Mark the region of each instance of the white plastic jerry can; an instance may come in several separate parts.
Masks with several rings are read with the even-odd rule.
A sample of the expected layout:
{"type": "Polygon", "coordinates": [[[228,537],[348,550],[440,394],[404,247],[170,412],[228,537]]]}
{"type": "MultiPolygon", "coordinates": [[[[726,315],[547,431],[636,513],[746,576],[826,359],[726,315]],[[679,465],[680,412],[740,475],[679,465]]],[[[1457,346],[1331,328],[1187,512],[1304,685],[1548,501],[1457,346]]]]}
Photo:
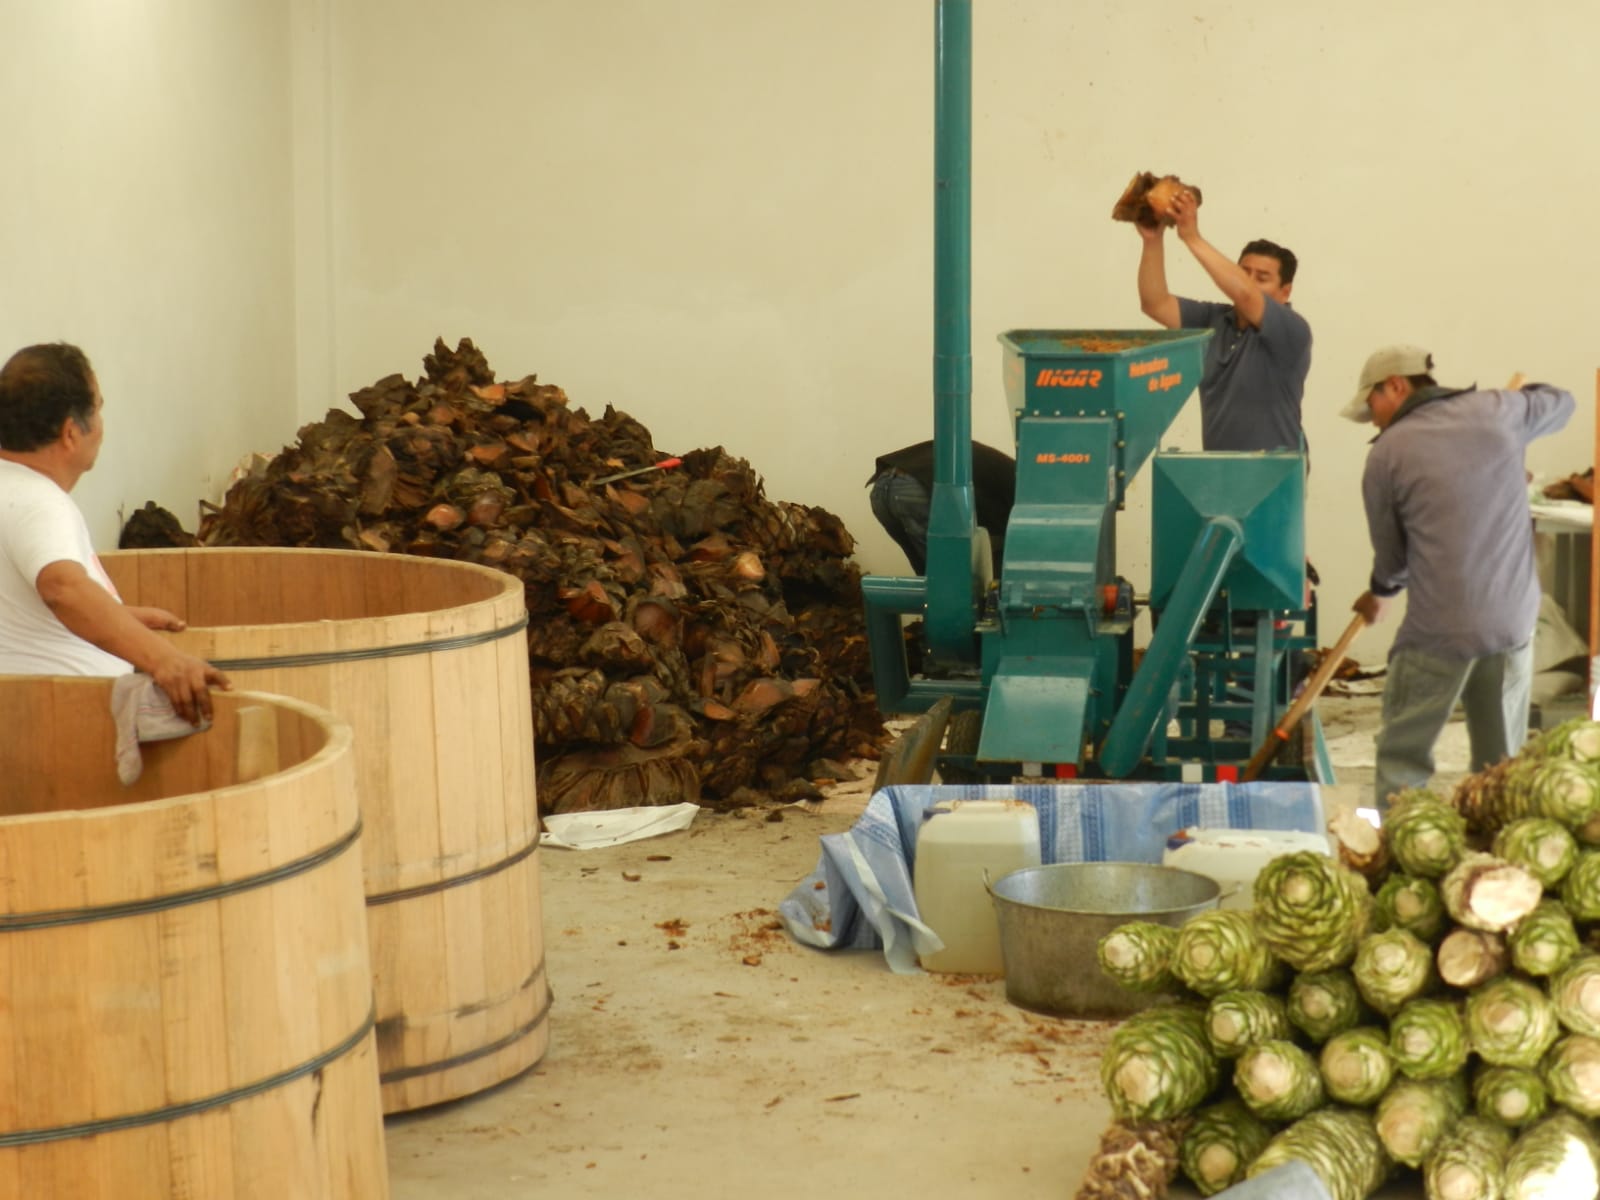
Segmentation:
{"type": "Polygon", "coordinates": [[[939,934],[945,949],[918,956],[923,969],[933,972],[1000,975],[1004,973],[998,922],[985,881],[985,871],[990,883],[1015,870],[1041,865],[1039,821],[1035,806],[1020,800],[955,800],[938,802],[929,812],[917,835],[913,888],[921,920],[939,934]]]}
{"type": "Polygon", "coordinates": [[[1308,832],[1191,827],[1168,838],[1162,859],[1163,865],[1194,871],[1216,880],[1222,888],[1220,908],[1247,909],[1253,907],[1253,887],[1256,876],[1267,863],[1280,855],[1308,850],[1331,856],[1331,847],[1326,835],[1308,832]]]}

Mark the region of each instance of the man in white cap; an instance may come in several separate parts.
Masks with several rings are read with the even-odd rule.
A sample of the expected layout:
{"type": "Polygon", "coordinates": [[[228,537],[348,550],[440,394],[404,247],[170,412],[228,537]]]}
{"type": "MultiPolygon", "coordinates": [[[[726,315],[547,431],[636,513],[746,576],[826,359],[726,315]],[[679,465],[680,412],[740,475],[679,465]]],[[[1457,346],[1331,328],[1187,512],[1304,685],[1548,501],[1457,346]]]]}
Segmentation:
{"type": "Polygon", "coordinates": [[[1409,588],[1407,611],[1391,647],[1376,754],[1375,799],[1381,813],[1397,790],[1425,786],[1434,772],[1433,747],[1459,699],[1465,709],[1474,772],[1518,751],[1526,737],[1532,667],[1532,639],[1540,604],[1524,463],[1525,448],[1533,439],[1562,429],[1575,409],[1571,393],[1540,383],[1509,391],[1442,387],[1433,379],[1433,356],[1417,346],[1401,345],[1380,348],[1365,361],[1356,392],[1341,415],[1377,426],[1361,485],[1374,557],[1369,589],[1353,605],[1370,623],[1381,619],[1391,597],[1409,588]]]}

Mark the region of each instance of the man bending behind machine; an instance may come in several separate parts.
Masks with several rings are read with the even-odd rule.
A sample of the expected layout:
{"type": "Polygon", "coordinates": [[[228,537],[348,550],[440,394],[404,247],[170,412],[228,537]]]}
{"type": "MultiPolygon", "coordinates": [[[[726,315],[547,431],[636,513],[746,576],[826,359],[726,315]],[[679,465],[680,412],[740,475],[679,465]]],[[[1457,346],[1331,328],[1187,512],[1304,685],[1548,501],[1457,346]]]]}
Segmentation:
{"type": "Polygon", "coordinates": [[[1406,615],[1392,643],[1383,700],[1383,724],[1376,743],[1375,804],[1385,814],[1394,792],[1426,786],[1434,771],[1433,747],[1459,699],[1465,710],[1474,773],[1520,751],[1527,732],[1535,628],[1540,599],[1524,465],[1527,444],[1564,427],[1576,408],[1571,393],[1544,383],[1499,390],[1444,387],[1435,382],[1433,355],[1414,345],[1381,348],[1369,357],[1343,417],[1377,426],[1363,474],[1362,491],[1374,555],[1370,586],[1352,606],[1371,623],[1381,619],[1391,598],[1405,588],[1410,594],[1406,615]]]}

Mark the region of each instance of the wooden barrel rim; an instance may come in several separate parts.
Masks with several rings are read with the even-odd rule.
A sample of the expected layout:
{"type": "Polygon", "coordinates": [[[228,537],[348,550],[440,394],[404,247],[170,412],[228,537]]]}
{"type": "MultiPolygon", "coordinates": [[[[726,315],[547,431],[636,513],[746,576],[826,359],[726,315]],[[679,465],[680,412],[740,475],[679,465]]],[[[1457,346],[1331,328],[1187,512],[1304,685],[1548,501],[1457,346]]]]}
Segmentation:
{"type": "Polygon", "coordinates": [[[532,842],[497,862],[467,873],[431,883],[368,896],[365,903],[370,907],[411,899],[440,892],[468,884],[501,872],[525,860],[537,850],[542,836],[536,826],[532,842]]]}
{"type": "Polygon", "coordinates": [[[528,626],[528,617],[525,612],[516,622],[501,628],[480,633],[407,644],[305,654],[234,659],[211,659],[212,665],[219,669],[240,671],[325,665],[353,661],[378,659],[461,649],[489,643],[519,633],[528,626]]]}
{"type": "Polygon", "coordinates": [[[375,1025],[375,1007],[356,1031],[326,1052],[277,1074],[214,1096],[149,1111],[48,1129],[19,1131],[0,1135],[0,1149],[106,1134],[179,1119],[226,1106],[275,1089],[322,1069],[354,1050],[370,1035],[375,1025]]]}
{"type": "Polygon", "coordinates": [[[312,870],[341,856],[358,842],[362,829],[362,821],[358,818],[351,830],[337,841],[298,859],[261,873],[242,877],[229,882],[139,901],[75,909],[0,915],[0,933],[83,924],[154,913],[220,898],[280,882],[312,870]]]}
{"type": "MultiPolygon", "coordinates": [[[[553,1002],[553,992],[546,981],[542,1006],[532,1019],[509,1034],[493,1042],[445,1059],[427,1063],[408,1066],[380,1073],[379,1082],[383,1085],[450,1070],[496,1053],[520,1041],[537,1030],[549,1015],[553,1002]]],[[[540,961],[523,988],[545,976],[545,959],[541,957],[540,961]]]]}

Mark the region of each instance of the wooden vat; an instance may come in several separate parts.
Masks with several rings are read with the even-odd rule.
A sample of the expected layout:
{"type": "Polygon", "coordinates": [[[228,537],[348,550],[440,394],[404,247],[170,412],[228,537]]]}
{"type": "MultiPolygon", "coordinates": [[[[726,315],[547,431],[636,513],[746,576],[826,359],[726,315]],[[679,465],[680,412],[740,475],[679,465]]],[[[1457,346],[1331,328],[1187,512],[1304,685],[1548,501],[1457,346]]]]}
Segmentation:
{"type": "Polygon", "coordinates": [[[365,825],[362,845],[384,1111],[394,1113],[458,1098],[509,1078],[538,1062],[548,1047],[550,992],[544,969],[531,713],[522,583],[504,572],[453,561],[350,551],[251,548],[114,552],[101,557],[127,603],[166,607],[190,623],[179,642],[227,671],[237,685],[299,697],[339,715],[354,729],[357,784],[365,825]]]}
{"type": "Polygon", "coordinates": [[[218,694],[210,731],[143,747],[143,776],[129,789],[117,780],[109,679],[0,676],[0,1024],[0,1196],[20,1200],[167,1200],[178,1196],[219,1200],[381,1200],[388,1195],[361,881],[351,732],[346,725],[300,700],[246,693],[218,694]]]}

